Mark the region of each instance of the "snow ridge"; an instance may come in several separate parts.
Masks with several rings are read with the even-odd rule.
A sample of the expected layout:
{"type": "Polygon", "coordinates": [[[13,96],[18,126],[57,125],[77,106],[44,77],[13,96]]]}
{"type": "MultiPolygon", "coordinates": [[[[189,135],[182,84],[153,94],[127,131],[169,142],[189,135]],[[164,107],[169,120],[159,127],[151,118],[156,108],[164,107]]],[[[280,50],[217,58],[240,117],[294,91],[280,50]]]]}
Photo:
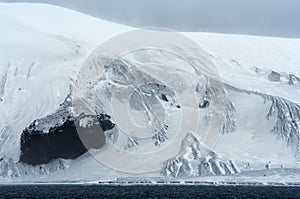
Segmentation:
{"type": "Polygon", "coordinates": [[[181,150],[179,155],[165,162],[162,171],[162,175],[170,177],[183,177],[198,176],[221,175],[228,175],[238,173],[239,169],[232,160],[227,160],[219,156],[216,152],[206,149],[202,143],[191,133],[188,133],[182,143],[181,150]]]}

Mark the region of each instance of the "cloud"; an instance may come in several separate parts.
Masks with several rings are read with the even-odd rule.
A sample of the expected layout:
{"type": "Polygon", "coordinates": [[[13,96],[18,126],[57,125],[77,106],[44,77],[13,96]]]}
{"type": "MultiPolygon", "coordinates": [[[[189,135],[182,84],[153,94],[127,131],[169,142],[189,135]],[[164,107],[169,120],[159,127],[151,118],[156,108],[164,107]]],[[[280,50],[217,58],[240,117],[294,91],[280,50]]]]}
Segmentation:
{"type": "MultiPolygon", "coordinates": [[[[108,1],[104,0],[27,0],[27,2],[38,2],[54,4],[66,7],[104,19],[120,23],[137,27],[164,27],[182,31],[199,31],[228,33],[247,34],[265,35],[276,36],[300,37],[300,12],[297,11],[300,6],[300,0],[183,0],[181,1],[167,0],[160,1],[156,0],[112,0],[108,1]]],[[[3,0],[6,2],[18,2],[18,0],[3,0]]]]}

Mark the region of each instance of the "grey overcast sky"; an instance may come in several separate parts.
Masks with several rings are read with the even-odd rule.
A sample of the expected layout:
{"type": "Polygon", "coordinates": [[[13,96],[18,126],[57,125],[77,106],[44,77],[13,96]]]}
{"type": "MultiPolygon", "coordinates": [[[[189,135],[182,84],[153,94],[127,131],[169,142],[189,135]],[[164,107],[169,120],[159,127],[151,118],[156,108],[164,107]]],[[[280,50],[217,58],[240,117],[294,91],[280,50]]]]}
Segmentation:
{"type": "Polygon", "coordinates": [[[162,27],[169,28],[181,31],[197,31],[260,35],[288,37],[300,37],[300,0],[105,0],[22,0],[0,0],[3,2],[25,2],[46,3],[53,4],[69,8],[101,18],[123,24],[139,27],[162,27]]]}

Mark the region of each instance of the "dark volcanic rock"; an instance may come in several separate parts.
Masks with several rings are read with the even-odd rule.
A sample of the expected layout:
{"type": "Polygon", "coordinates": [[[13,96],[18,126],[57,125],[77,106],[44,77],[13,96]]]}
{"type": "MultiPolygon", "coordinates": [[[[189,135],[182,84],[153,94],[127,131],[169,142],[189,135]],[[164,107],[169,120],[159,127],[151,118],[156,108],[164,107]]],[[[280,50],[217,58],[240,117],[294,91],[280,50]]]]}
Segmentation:
{"type": "MultiPolygon", "coordinates": [[[[200,101],[199,105],[198,105],[200,109],[204,109],[208,107],[210,105],[211,95],[211,91],[208,89],[206,89],[202,100],[200,101]]],[[[196,91],[199,92],[199,88],[197,87],[196,91]]]]}
{"type": "Polygon", "coordinates": [[[167,102],[169,101],[166,96],[165,94],[161,94],[162,101],[163,100],[167,102]]]}
{"type": "Polygon", "coordinates": [[[52,120],[59,119],[56,124],[48,129],[40,126],[44,124],[43,120],[49,121],[49,116],[35,121],[28,127],[24,130],[21,136],[21,150],[20,161],[28,164],[35,165],[48,163],[52,160],[60,158],[69,159],[75,159],[91,148],[100,149],[105,143],[105,136],[104,131],[114,128],[115,124],[110,121],[110,116],[104,114],[100,114],[96,116],[86,115],[82,115],[78,118],[67,117],[63,114],[59,114],[59,118],[56,113],[52,116],[52,120]]]}
{"type": "Polygon", "coordinates": [[[200,103],[199,104],[199,108],[204,109],[208,107],[210,102],[208,100],[204,100],[200,103]]]}

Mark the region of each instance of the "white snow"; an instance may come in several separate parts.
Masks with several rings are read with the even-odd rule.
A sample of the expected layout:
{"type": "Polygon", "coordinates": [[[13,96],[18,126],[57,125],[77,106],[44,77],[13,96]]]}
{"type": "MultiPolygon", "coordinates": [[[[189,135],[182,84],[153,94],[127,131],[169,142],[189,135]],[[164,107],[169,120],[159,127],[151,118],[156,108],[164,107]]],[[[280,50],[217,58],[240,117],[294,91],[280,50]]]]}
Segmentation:
{"type": "MultiPolygon", "coordinates": [[[[56,110],[70,91],[70,87],[74,81],[82,63],[91,52],[101,43],[123,32],[134,29],[133,28],[109,22],[70,10],[50,5],[21,3],[11,4],[0,3],[0,129],[0,157],[7,156],[17,163],[20,153],[20,136],[23,129],[36,119],[46,116],[56,110]]],[[[204,50],[208,52],[216,65],[224,82],[235,87],[281,97],[299,104],[300,91],[299,86],[292,86],[284,82],[272,82],[255,72],[254,67],[268,71],[272,70],[282,73],[293,74],[300,77],[300,39],[275,38],[254,36],[207,33],[182,33],[197,42],[204,50]]],[[[263,103],[263,98],[238,94],[232,94],[230,98],[238,110],[244,110],[236,115],[239,122],[238,131],[224,136],[220,139],[215,149],[223,155],[235,160],[242,165],[250,161],[252,168],[263,169],[268,162],[272,161],[271,167],[280,168],[283,163],[287,167],[299,167],[290,149],[274,136],[268,132],[274,124],[273,122],[266,123],[262,122],[269,108],[263,103]]],[[[69,169],[46,175],[25,176],[17,181],[30,181],[34,179],[38,181],[79,181],[93,181],[128,177],[129,174],[122,173],[106,167],[98,162],[87,154],[74,161],[68,161],[69,169]]],[[[282,172],[273,172],[270,178],[262,177],[265,171],[249,173],[249,176],[236,176],[237,180],[246,181],[252,181],[251,176],[260,181],[278,181],[278,175],[282,176],[282,172]]],[[[286,181],[300,181],[299,175],[294,176],[290,169],[286,181]]],[[[203,181],[226,180],[226,177],[217,177],[213,178],[205,177],[203,181]]],[[[172,60],[168,63],[180,68],[180,61],[172,60]]],[[[144,57],[139,56],[130,58],[139,62],[143,62],[144,57]]],[[[144,175],[154,177],[159,176],[159,173],[150,173],[144,175]]],[[[151,53],[148,58],[156,55],[151,53]]],[[[229,178],[235,181],[235,176],[229,178]]]]}

